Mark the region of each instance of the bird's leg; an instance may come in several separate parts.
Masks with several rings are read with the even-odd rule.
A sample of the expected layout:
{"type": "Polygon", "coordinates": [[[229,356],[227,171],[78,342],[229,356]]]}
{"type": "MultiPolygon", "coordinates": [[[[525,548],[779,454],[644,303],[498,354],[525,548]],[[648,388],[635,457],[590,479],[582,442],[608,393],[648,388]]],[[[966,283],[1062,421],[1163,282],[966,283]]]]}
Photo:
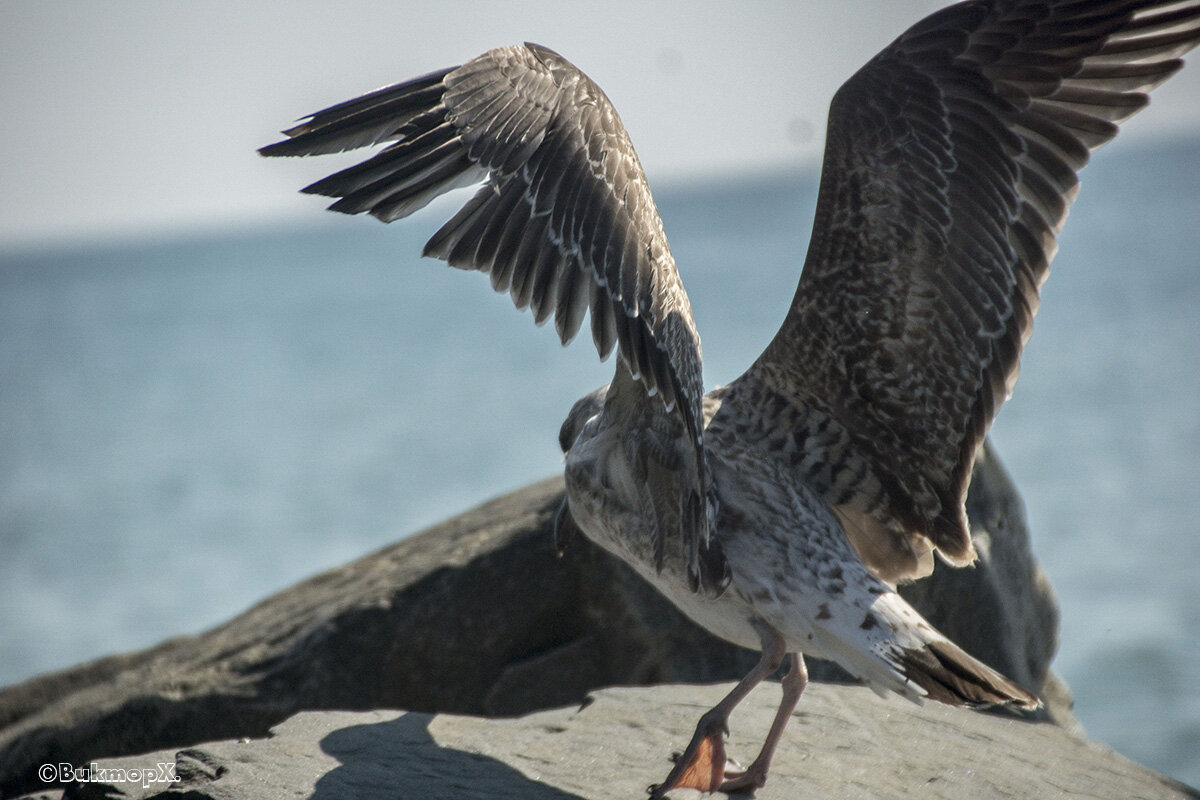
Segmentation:
{"type": "Polygon", "coordinates": [[[802,654],[794,653],[789,656],[790,667],[782,682],[783,696],[768,734],[758,755],[747,769],[738,773],[727,773],[727,777],[720,787],[722,792],[732,792],[764,785],[773,754],[792,713],[807,684],[808,675],[802,654]]]}
{"type": "Polygon", "coordinates": [[[691,741],[683,753],[675,761],[675,765],[663,783],[649,787],[651,800],[660,800],[670,791],[677,788],[691,788],[706,792],[716,791],[724,784],[726,759],[723,735],[728,734],[728,718],[733,709],[765,678],[777,670],[787,652],[782,636],[772,630],[766,628],[762,634],[762,655],[757,665],[715,706],[703,715],[698,723],[691,741]]]}

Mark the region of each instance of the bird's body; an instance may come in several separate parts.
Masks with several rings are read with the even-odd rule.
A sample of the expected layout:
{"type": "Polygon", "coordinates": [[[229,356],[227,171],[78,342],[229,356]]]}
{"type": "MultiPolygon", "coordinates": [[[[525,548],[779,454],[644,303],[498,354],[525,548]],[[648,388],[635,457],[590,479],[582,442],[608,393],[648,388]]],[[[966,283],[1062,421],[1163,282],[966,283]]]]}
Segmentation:
{"type": "Polygon", "coordinates": [[[846,82],[833,99],[813,237],[792,305],[776,337],[740,378],[705,396],[698,331],[640,163],[616,111],[600,89],[561,55],[535,44],[495,49],[465,64],[382,89],[314,114],[263,155],[313,155],[393,141],[370,159],[317,182],[304,191],[340,198],[330,208],[391,221],[408,215],[449,189],[483,180],[485,185],[427,244],[424,253],[491,276],[492,285],[570,341],[588,314],[599,355],[618,354],[613,382],[578,401],[561,429],[568,498],[555,523],[560,542],[576,529],[630,565],[698,624],[730,642],[763,651],[761,662],[699,723],[692,741],[654,797],[678,787],[729,791],[761,784],[790,713],[806,684],[802,653],[832,659],[879,690],[959,705],[1036,707],[1038,698],[954,646],[894,592],[895,583],[928,575],[936,555],[956,567],[976,558],[962,501],[987,428],[1011,390],[1056,242],[1090,152],[1115,136],[1118,124],[1146,105],[1146,93],[1181,68],[1179,56],[1200,42],[1199,0],[1115,0],[1101,4],[1044,0],[975,0],[950,7],[914,25],[846,82]],[[784,697],[761,753],[744,773],[727,773],[722,738],[731,709],[787,659],[784,697]]]}
{"type": "MultiPolygon", "coordinates": [[[[643,466],[654,461],[644,451],[670,447],[671,416],[651,405],[632,402],[631,407],[659,419],[633,419],[613,410],[623,405],[609,386],[581,400],[578,407],[590,413],[566,454],[565,474],[570,516],[592,541],[630,565],[691,619],[720,638],[750,649],[760,649],[764,636],[778,635],[788,651],[838,661],[878,691],[893,690],[915,700],[940,690],[926,685],[929,665],[913,659],[928,643],[951,644],[860,559],[836,514],[789,460],[772,451],[770,443],[750,441],[738,424],[740,415],[723,405],[729,390],[717,390],[705,396],[705,446],[716,494],[717,515],[714,536],[728,565],[729,583],[719,594],[696,592],[689,574],[688,554],[679,541],[668,538],[658,565],[655,526],[663,524],[662,497],[679,496],[678,472],[668,470],[658,477],[643,466]]],[[[979,664],[996,691],[990,696],[981,684],[978,696],[959,700],[976,704],[1019,701],[1032,706],[1036,698],[979,664]]],[[[682,431],[674,431],[683,447],[682,431]]]]}
{"type": "Polygon", "coordinates": [[[691,589],[685,551],[669,542],[661,571],[655,565],[652,533],[646,528],[647,508],[653,504],[648,486],[635,478],[636,467],[631,464],[628,432],[599,424],[593,437],[586,428],[567,458],[566,473],[571,515],[590,539],[629,564],[696,623],[723,639],[750,649],[759,649],[764,629],[774,630],[783,638],[789,652],[834,659],[844,649],[871,651],[881,659],[857,658],[870,667],[853,671],[879,687],[919,696],[881,660],[888,649],[905,642],[911,646],[924,634],[934,631],[894,591],[869,571],[854,552],[830,508],[804,483],[793,480],[772,456],[734,441],[725,447],[709,449],[720,507],[715,534],[730,568],[730,584],[716,597],[691,589]],[[795,526],[807,532],[803,537],[786,535],[795,526]]]}

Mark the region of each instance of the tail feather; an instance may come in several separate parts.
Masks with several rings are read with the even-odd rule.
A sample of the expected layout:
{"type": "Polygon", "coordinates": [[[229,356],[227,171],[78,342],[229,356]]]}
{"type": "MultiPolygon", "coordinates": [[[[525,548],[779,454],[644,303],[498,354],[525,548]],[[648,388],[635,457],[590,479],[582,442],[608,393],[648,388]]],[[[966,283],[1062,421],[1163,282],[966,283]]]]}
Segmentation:
{"type": "Polygon", "coordinates": [[[948,640],[935,640],[918,649],[903,649],[899,666],[904,676],[924,690],[928,698],[951,705],[979,707],[1003,705],[1031,709],[1039,708],[1042,702],[1038,698],[963,651],[948,640]]]}

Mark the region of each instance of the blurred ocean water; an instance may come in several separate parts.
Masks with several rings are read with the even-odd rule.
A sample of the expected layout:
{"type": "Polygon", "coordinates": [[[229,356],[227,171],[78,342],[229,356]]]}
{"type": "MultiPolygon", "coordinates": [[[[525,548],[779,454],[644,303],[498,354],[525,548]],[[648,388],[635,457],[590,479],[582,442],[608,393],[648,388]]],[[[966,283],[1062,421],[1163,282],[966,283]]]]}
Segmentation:
{"type": "MultiPolygon", "coordinates": [[[[214,625],[278,589],[560,469],[557,427],[576,397],[610,379],[586,340],[565,350],[489,290],[487,280],[416,258],[424,241],[450,212],[444,205],[395,226],[322,215],[314,204],[312,227],[0,256],[0,684],[214,625]]],[[[1181,780],[1200,785],[1200,501],[1200,138],[1152,146],[1114,146],[1098,154],[1067,226],[1013,401],[1002,412],[992,434],[1027,503],[1036,551],[1058,591],[1064,615],[1058,669],[1076,693],[1078,715],[1092,737],[1181,780]]],[[[799,173],[662,187],[657,199],[702,332],[708,385],[730,381],[757,355],[783,319],[807,245],[817,176],[799,173]]]]}

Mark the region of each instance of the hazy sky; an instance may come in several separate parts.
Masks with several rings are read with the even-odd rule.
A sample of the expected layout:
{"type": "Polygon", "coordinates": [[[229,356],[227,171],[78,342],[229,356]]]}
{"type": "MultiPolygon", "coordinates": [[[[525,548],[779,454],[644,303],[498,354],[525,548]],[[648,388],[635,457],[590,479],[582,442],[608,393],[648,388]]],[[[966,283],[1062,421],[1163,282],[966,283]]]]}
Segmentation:
{"type": "MultiPolygon", "coordinates": [[[[679,176],[812,163],[819,155],[828,100],[843,79],[911,23],[943,4],[937,0],[761,3],[565,2],[488,3],[463,0],[312,2],[60,2],[53,0],[4,0],[0,13],[0,247],[103,234],[172,230],[233,222],[254,223],[314,213],[315,200],[295,195],[297,188],[335,168],[339,161],[266,161],[253,152],[295,118],[384,84],[462,62],[493,46],[531,40],[559,50],[592,76],[613,100],[631,133],[652,183],[679,176]]],[[[1131,124],[1130,139],[1200,127],[1200,67],[1194,65],[1157,92],[1154,106],[1131,124]]]]}

